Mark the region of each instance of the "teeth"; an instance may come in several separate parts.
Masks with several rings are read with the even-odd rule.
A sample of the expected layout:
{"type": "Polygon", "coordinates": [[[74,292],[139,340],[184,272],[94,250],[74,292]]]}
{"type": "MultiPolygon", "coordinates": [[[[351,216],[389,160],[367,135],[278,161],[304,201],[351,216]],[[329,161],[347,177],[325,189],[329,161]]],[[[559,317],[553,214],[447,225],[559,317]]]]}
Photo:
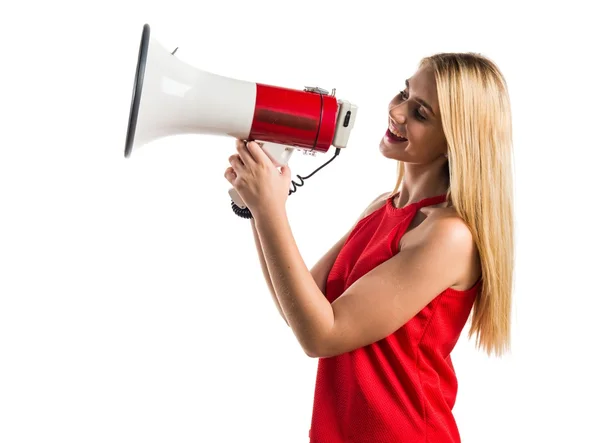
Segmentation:
{"type": "Polygon", "coordinates": [[[391,126],[389,128],[390,132],[391,132],[398,137],[403,138],[405,138],[400,134],[391,126]]]}

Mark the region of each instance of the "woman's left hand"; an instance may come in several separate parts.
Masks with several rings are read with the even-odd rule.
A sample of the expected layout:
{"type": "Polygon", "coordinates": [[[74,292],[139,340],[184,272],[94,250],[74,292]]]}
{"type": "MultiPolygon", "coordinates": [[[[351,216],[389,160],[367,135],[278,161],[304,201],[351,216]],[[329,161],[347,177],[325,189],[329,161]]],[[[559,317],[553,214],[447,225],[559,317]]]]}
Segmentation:
{"type": "Polygon", "coordinates": [[[229,157],[230,167],[226,169],[224,176],[234,188],[254,216],[265,211],[278,210],[283,210],[288,196],[291,179],[291,172],[287,165],[282,166],[280,172],[270,158],[255,141],[246,142],[236,139],[236,148],[238,153],[229,157]]]}

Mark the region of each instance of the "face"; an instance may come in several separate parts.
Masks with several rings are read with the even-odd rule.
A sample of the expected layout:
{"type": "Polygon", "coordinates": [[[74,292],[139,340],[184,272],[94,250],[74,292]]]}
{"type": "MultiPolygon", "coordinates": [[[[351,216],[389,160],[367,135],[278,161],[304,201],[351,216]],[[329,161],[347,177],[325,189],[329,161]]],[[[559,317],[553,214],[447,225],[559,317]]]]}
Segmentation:
{"type": "Polygon", "coordinates": [[[388,129],[380,144],[380,151],[385,157],[415,164],[427,164],[447,154],[447,146],[442,128],[434,74],[430,67],[424,66],[417,71],[408,81],[408,86],[390,102],[389,109],[388,129]],[[404,140],[399,139],[394,133],[401,135],[404,140]]]}

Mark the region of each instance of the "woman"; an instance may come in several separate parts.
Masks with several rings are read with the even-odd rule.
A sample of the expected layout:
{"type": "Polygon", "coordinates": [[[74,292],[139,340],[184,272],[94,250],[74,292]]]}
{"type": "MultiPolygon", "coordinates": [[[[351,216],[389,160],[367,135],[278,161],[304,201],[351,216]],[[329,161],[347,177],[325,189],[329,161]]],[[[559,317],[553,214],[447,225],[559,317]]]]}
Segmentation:
{"type": "Polygon", "coordinates": [[[237,142],[238,154],[232,156],[225,177],[235,187],[253,215],[252,225],[264,274],[278,308],[308,356],[319,358],[310,435],[312,443],[373,442],[460,442],[460,435],[452,413],[458,387],[450,355],[471,313],[470,337],[476,335],[476,345],[489,354],[501,355],[510,349],[510,323],[513,269],[512,137],[510,104],[505,79],[495,64],[487,58],[474,53],[443,53],[424,58],[404,89],[390,102],[388,128],[380,144],[380,153],[398,162],[398,178],[393,190],[374,199],[348,232],[309,271],[297,250],[284,209],[291,177],[287,166],[279,172],[256,143],[237,142]]]}

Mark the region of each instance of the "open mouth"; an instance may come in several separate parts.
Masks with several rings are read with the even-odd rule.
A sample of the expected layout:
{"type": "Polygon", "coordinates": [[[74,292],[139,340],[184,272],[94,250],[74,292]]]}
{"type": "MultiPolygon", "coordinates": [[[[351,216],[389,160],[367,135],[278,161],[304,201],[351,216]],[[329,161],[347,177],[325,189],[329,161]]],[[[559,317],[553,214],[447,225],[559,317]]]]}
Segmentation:
{"type": "Polygon", "coordinates": [[[396,130],[390,127],[387,131],[386,134],[387,137],[393,141],[400,142],[404,142],[408,140],[394,132],[396,130]]]}

